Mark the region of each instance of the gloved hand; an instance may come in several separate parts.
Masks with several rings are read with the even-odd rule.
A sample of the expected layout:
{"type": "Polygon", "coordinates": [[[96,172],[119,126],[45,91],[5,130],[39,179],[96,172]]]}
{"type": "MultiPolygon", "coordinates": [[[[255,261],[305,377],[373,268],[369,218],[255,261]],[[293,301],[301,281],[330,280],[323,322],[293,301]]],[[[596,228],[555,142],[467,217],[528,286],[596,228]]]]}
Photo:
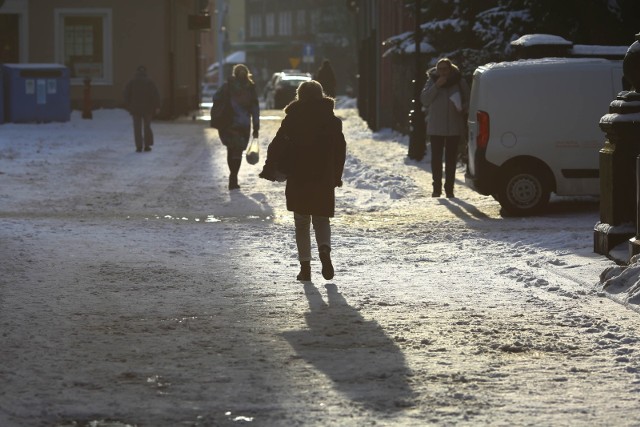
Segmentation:
{"type": "Polygon", "coordinates": [[[259,134],[259,130],[258,129],[254,129],[253,132],[253,138],[258,138],[259,134]]]}

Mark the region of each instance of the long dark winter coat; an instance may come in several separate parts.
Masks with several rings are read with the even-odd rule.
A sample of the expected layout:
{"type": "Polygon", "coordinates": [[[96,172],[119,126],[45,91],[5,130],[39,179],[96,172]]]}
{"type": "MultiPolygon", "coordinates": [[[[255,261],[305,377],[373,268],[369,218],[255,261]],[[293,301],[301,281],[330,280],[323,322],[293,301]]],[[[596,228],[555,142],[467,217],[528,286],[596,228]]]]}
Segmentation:
{"type": "Polygon", "coordinates": [[[133,80],[132,78],[125,86],[124,95],[125,107],[130,113],[142,115],[145,114],[153,114],[160,105],[160,99],[158,90],[155,84],[147,75],[145,70],[141,68],[135,73],[133,80]]]}
{"type": "Polygon", "coordinates": [[[328,61],[325,61],[318,70],[314,78],[321,84],[326,95],[332,98],[336,98],[336,86],[337,84],[335,75],[333,69],[328,61]]]}
{"type": "Polygon", "coordinates": [[[222,98],[224,91],[227,91],[233,111],[233,119],[230,127],[219,131],[219,135],[222,143],[229,148],[239,151],[243,151],[247,148],[250,136],[251,125],[253,124],[253,130],[258,131],[260,127],[259,118],[259,105],[255,87],[255,84],[249,81],[242,82],[232,76],[228,80],[213,96],[213,101],[216,102],[222,98]]]}
{"type": "Polygon", "coordinates": [[[335,187],[341,186],[346,153],[346,143],[342,130],[342,121],[333,114],[334,101],[326,97],[319,100],[295,101],[285,108],[286,115],[276,136],[268,148],[267,157],[263,171],[260,176],[266,179],[275,180],[276,170],[285,170],[287,177],[286,193],[287,209],[296,213],[332,217],[335,213],[335,187]]]}

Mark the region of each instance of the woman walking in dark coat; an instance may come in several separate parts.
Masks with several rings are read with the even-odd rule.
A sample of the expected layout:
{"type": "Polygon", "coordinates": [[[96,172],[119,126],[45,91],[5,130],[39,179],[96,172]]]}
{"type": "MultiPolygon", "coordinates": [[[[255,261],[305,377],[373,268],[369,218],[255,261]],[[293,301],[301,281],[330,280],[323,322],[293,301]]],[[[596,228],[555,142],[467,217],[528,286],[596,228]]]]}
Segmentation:
{"type": "Polygon", "coordinates": [[[273,181],[285,176],[287,181],[285,193],[288,211],[294,211],[295,233],[301,270],[297,277],[298,280],[307,281],[311,280],[311,250],[310,225],[313,224],[322,267],[322,276],[328,280],[334,277],[334,268],[330,257],[331,247],[330,217],[335,215],[335,187],[342,187],[342,176],[346,154],[346,144],[342,129],[342,121],[333,114],[334,100],[323,95],[322,85],[313,79],[298,86],[296,99],[285,108],[286,115],[274,139],[269,146],[265,165],[260,177],[273,181]]]}
{"type": "Polygon", "coordinates": [[[238,174],[241,164],[243,151],[247,148],[250,136],[251,125],[253,124],[253,138],[259,138],[259,105],[255,85],[247,67],[242,64],[238,64],[233,67],[232,75],[227,82],[213,95],[213,102],[220,102],[225,95],[229,97],[233,111],[233,119],[230,127],[218,130],[221,141],[227,148],[227,161],[230,173],[228,186],[229,190],[239,189],[238,174]]]}
{"type": "Polygon", "coordinates": [[[322,63],[315,76],[315,80],[319,82],[323,88],[325,94],[332,98],[336,98],[336,83],[337,85],[335,74],[329,60],[325,59],[322,63]]]}

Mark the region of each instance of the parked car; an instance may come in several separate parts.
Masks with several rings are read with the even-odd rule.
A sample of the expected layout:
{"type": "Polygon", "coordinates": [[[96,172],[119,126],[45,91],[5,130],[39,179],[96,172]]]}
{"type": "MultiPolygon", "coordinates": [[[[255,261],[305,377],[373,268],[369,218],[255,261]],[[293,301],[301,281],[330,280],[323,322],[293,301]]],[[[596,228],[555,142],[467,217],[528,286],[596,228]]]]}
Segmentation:
{"type": "Polygon", "coordinates": [[[266,84],[263,91],[263,98],[265,102],[265,108],[273,108],[272,105],[273,92],[275,87],[275,83],[281,72],[275,72],[266,84]]]}
{"type": "Polygon", "coordinates": [[[302,82],[312,80],[311,74],[301,72],[298,70],[284,70],[275,73],[265,87],[264,97],[265,101],[265,109],[282,109],[292,101],[295,97],[297,88],[302,82]]]}
{"type": "Polygon", "coordinates": [[[214,95],[218,88],[218,85],[214,83],[203,83],[201,89],[201,96],[202,102],[212,102],[213,95],[214,95]]]}
{"type": "Polygon", "coordinates": [[[475,70],[471,89],[468,125],[468,162],[465,181],[468,186],[481,194],[494,196],[506,212],[515,215],[526,215],[541,211],[547,203],[552,192],[560,196],[599,195],[599,151],[604,145],[605,134],[599,128],[599,119],[607,113],[609,104],[622,89],[622,61],[590,58],[547,58],[488,64],[475,70]]]}

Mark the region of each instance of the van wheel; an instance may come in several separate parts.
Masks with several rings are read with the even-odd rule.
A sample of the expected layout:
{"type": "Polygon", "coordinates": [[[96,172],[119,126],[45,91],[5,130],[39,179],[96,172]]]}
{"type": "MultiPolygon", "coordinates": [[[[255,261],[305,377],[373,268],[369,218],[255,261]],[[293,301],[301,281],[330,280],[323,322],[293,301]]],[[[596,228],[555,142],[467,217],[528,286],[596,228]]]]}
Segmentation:
{"type": "Polygon", "coordinates": [[[542,172],[529,167],[512,167],[507,169],[503,175],[502,184],[496,197],[504,210],[510,214],[519,216],[530,215],[539,212],[547,205],[550,195],[550,186],[546,177],[542,172]]]}

